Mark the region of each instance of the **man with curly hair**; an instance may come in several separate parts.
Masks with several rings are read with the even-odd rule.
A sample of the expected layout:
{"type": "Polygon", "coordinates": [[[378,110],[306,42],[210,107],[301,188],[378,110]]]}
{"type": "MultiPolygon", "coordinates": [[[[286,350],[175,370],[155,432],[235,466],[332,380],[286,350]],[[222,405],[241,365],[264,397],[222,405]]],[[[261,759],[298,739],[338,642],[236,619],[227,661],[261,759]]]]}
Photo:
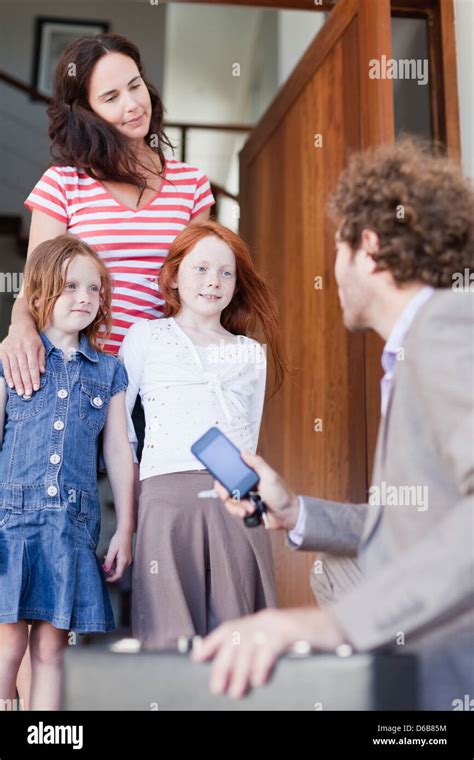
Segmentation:
{"type": "MultiPolygon", "coordinates": [[[[296,641],[305,640],[313,650],[332,651],[345,642],[356,652],[372,651],[383,646],[395,652],[412,651],[418,655],[420,679],[419,705],[423,709],[455,710],[468,694],[474,697],[474,431],[473,392],[474,384],[473,295],[470,284],[474,249],[474,191],[453,162],[407,137],[393,145],[383,145],[352,157],[329,203],[330,216],[337,221],[335,274],[345,326],[352,331],[374,330],[384,339],[381,420],[367,504],[341,504],[309,496],[298,496],[262,458],[242,451],[243,458],[260,476],[259,491],[267,506],[269,527],[286,530],[289,548],[327,553],[322,574],[313,574],[312,582],[320,607],[266,611],[221,625],[194,648],[193,660],[214,659],[210,689],[238,697],[266,681],[278,656],[290,650],[296,641]],[[241,645],[234,646],[236,630],[241,645]]],[[[230,512],[240,518],[255,508],[248,500],[236,504],[216,481],[215,488],[230,512]]]]}

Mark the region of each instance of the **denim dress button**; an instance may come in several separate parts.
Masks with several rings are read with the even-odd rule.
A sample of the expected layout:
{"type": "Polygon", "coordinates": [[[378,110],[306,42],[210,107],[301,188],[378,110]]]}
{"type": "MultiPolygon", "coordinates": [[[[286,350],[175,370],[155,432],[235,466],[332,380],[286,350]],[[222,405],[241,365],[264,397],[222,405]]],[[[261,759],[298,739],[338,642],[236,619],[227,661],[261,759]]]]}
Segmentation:
{"type": "Polygon", "coordinates": [[[19,620],[45,620],[57,628],[81,633],[112,631],[115,625],[104,572],[96,552],[100,535],[101,507],[97,476],[100,431],[106,423],[109,400],[114,394],[127,388],[128,377],[125,367],[114,357],[93,349],[85,335],[81,333],[80,346],[73,361],[65,362],[64,351],[56,348],[42,331],[40,335],[46,352],[45,371],[41,376],[39,388],[28,401],[8,387],[5,409],[5,421],[0,458],[0,504],[9,499],[13,508],[8,510],[8,520],[0,518],[0,622],[15,623],[19,620]]]}

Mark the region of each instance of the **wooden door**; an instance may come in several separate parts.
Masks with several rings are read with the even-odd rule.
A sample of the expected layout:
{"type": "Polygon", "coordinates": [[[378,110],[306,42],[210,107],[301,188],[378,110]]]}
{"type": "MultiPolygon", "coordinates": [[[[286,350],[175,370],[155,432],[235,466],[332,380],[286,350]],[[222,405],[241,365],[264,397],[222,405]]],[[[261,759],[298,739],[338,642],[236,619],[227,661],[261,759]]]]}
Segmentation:
{"type": "MultiPolygon", "coordinates": [[[[240,156],[241,233],[250,244],[259,270],[267,277],[277,294],[284,342],[295,374],[266,406],[258,451],[284,476],[298,493],[312,494],[331,499],[365,502],[368,485],[368,450],[372,449],[378,419],[379,395],[378,383],[381,342],[376,336],[350,333],[343,324],[334,277],[334,227],[325,216],[325,203],[350,152],[394,138],[392,81],[369,78],[369,60],[391,55],[390,0],[339,0],[328,20],[251,135],[240,156]]],[[[314,555],[288,551],[281,533],[272,536],[280,607],[315,603],[308,580],[314,555]]]]}

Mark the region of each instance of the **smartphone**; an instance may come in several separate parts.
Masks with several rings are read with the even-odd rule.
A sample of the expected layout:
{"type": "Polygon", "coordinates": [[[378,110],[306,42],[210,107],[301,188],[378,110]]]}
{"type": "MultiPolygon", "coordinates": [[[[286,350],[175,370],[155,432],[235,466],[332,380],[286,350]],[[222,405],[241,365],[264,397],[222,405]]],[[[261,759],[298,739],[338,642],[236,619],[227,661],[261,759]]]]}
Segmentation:
{"type": "Polygon", "coordinates": [[[209,471],[227,490],[231,496],[236,496],[240,499],[244,499],[250,491],[255,489],[259,481],[257,473],[242,460],[239,449],[216,427],[212,427],[199,439],[191,446],[191,450],[195,457],[206,466],[209,471]]]}

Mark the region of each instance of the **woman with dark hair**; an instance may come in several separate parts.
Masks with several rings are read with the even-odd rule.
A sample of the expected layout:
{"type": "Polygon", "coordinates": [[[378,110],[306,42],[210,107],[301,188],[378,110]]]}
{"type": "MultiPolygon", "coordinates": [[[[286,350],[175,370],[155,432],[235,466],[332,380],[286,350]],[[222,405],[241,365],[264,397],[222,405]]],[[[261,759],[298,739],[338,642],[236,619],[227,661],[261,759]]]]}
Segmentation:
{"type": "MultiPolygon", "coordinates": [[[[109,33],[75,40],[63,53],[55,72],[53,101],[48,111],[53,160],[24,203],[32,214],[27,257],[42,242],[68,232],[89,244],[100,255],[112,278],[112,331],[101,347],[115,355],[132,323],[163,317],[163,303],[157,281],[157,275],[177,234],[191,222],[208,219],[214,200],[207,177],[197,168],[164,156],[164,149],[172,146],[163,130],[163,105],[157,91],[147,79],[137,47],[122,34],[109,33]]],[[[21,289],[13,307],[9,333],[0,346],[0,355],[6,381],[21,396],[31,396],[40,386],[40,373],[45,371],[45,349],[21,289]]],[[[139,443],[137,453],[140,459],[144,424],[143,410],[137,398],[133,418],[139,443]]],[[[23,696],[29,692],[29,686],[26,682],[23,696]]]]}
{"type": "MultiPolygon", "coordinates": [[[[67,232],[79,237],[97,251],[109,270],[113,281],[112,332],[103,349],[116,354],[128,329],[136,321],[161,317],[164,305],[155,278],[176,235],[192,221],[207,219],[214,200],[207,177],[198,169],[173,159],[165,159],[164,148],[171,145],[163,130],[163,105],[155,88],[147,81],[137,46],[120,34],[108,33],[75,40],[63,53],[55,73],[53,102],[48,109],[53,161],[24,203],[32,212],[28,254],[41,242],[67,232]]],[[[44,348],[21,291],[12,310],[12,324],[0,350],[7,382],[21,395],[30,394],[39,386],[39,369],[44,370],[44,348]]]]}

